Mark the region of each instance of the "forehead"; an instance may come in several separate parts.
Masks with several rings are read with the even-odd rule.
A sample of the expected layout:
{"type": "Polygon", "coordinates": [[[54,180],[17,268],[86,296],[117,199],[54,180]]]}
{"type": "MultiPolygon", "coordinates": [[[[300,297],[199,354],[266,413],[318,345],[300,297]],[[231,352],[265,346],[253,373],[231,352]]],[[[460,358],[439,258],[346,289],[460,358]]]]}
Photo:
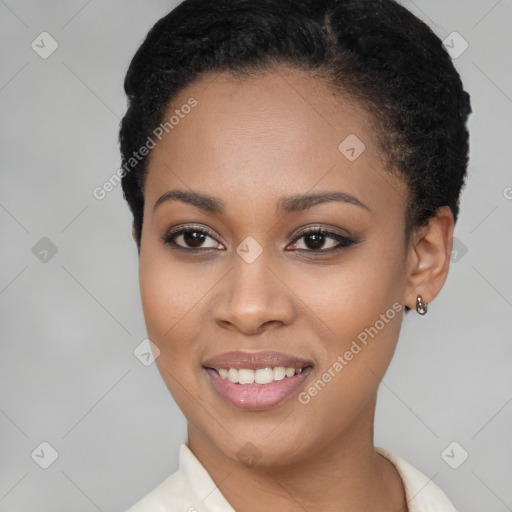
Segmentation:
{"type": "Polygon", "coordinates": [[[174,116],[172,126],[152,150],[146,179],[145,198],[147,205],[154,204],[160,195],[172,188],[187,189],[226,198],[226,202],[238,210],[250,200],[251,204],[266,208],[274,198],[318,190],[341,190],[354,195],[366,204],[371,203],[380,208],[393,207],[403,206],[405,190],[403,183],[384,169],[385,163],[372,130],[371,117],[352,97],[335,92],[321,81],[303,72],[283,69],[256,77],[238,79],[227,73],[205,75],[182,91],[168,108],[163,122],[174,116]],[[192,109],[183,106],[191,103],[191,97],[196,104],[192,109]]]}

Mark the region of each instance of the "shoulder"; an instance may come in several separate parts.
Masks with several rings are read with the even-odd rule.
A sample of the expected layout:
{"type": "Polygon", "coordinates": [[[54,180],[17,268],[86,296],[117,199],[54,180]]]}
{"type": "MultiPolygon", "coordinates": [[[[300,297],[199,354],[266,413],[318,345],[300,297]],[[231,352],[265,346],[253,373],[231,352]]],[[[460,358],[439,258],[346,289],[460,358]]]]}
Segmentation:
{"type": "Polygon", "coordinates": [[[186,444],[182,444],[180,448],[179,462],[179,469],[167,478],[129,509],[125,512],[205,512],[211,510],[226,512],[235,512],[222,495],[208,473],[186,444]]]}
{"type": "Polygon", "coordinates": [[[409,512],[457,512],[454,506],[443,491],[429,478],[397,454],[391,451],[381,447],[375,447],[375,451],[389,460],[396,468],[402,479],[404,485],[409,512]]]}
{"type": "Polygon", "coordinates": [[[178,470],[168,477],[156,487],[148,494],[141,499],[128,510],[125,512],[172,512],[177,511],[184,512],[188,510],[193,511],[193,503],[194,497],[190,495],[190,490],[187,482],[182,472],[178,470]]]}

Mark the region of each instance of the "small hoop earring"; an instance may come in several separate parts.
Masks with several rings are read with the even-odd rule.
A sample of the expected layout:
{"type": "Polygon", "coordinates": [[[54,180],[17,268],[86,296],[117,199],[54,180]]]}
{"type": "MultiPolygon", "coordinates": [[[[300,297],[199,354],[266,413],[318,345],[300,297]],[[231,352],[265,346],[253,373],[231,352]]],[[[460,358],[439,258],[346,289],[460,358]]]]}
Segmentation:
{"type": "Polygon", "coordinates": [[[428,303],[424,302],[423,301],[421,296],[418,296],[417,298],[416,309],[417,313],[421,315],[425,315],[427,313],[428,309],[428,303]]]}

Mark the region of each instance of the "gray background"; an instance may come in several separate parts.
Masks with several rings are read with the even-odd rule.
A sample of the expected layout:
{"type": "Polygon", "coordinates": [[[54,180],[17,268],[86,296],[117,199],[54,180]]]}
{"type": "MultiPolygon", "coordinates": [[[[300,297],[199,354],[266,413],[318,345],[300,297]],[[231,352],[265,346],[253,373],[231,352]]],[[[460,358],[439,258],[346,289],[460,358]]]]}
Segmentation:
{"type": "MultiPolygon", "coordinates": [[[[145,367],[132,352],[146,336],[139,298],[136,249],[131,237],[130,216],[119,186],[100,201],[93,197],[92,189],[103,184],[120,166],[117,138],[118,124],[126,106],[122,85],[128,63],[150,27],[176,4],[172,1],[0,1],[0,155],[2,185],[0,189],[1,263],[0,270],[0,510],[4,512],[124,511],[177,468],[178,445],[185,440],[185,423],[153,364],[145,367]],[[45,30],[58,42],[58,49],[44,60],[30,45],[45,30]],[[59,455],[47,470],[39,466],[51,461],[51,452],[39,444],[46,440],[59,455]],[[58,252],[43,253],[48,244],[49,238],[58,252]]],[[[424,318],[411,311],[405,320],[397,352],[380,390],[376,422],[376,444],[395,451],[439,484],[462,512],[512,511],[511,461],[512,389],[512,322],[511,223],[512,217],[511,128],[512,104],[511,43],[512,1],[404,0],[404,5],[429,24],[443,40],[456,30],[469,44],[468,49],[454,61],[472,98],[471,155],[468,184],[463,194],[452,268],[446,285],[424,318]]]]}

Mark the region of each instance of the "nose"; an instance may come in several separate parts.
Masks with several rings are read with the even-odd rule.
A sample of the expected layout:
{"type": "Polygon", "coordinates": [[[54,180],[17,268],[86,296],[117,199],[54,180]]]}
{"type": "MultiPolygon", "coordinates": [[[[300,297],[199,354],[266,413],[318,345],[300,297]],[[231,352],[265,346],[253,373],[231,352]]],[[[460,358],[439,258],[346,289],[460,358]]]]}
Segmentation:
{"type": "Polygon", "coordinates": [[[270,265],[264,253],[251,263],[247,262],[235,255],[234,266],[225,278],[222,285],[217,290],[217,295],[213,314],[218,325],[226,329],[237,331],[246,335],[256,335],[270,329],[288,325],[293,322],[296,312],[293,301],[293,293],[270,265]]]}

